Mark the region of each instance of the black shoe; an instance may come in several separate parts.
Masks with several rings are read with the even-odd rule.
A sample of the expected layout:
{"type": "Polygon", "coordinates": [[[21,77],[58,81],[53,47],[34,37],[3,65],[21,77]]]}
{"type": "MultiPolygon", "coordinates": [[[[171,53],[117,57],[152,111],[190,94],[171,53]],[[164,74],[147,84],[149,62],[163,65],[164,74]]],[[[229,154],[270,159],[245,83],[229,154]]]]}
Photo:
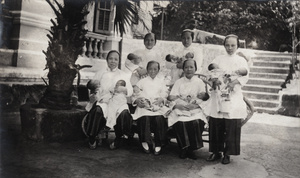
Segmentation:
{"type": "Polygon", "coordinates": [[[222,157],[221,153],[214,153],[210,155],[206,160],[207,161],[215,161],[221,158],[222,157]]]}
{"type": "Polygon", "coordinates": [[[188,158],[187,157],[187,149],[185,148],[186,149],[181,149],[179,157],[182,159],[188,158]]]}
{"type": "Polygon", "coordinates": [[[91,139],[90,137],[89,144],[89,148],[93,150],[96,149],[97,145],[97,143],[96,139],[91,139]]]}
{"type": "Polygon", "coordinates": [[[193,150],[188,150],[187,153],[187,157],[194,160],[197,160],[197,156],[195,154],[193,150]]]}
{"type": "Polygon", "coordinates": [[[89,140],[89,146],[91,150],[93,150],[97,148],[97,139],[96,141],[95,137],[90,137],[89,140]]]}
{"type": "Polygon", "coordinates": [[[110,149],[113,150],[119,148],[121,143],[121,140],[116,138],[110,145],[110,149]]]}
{"type": "Polygon", "coordinates": [[[230,156],[226,155],[225,154],[222,160],[222,164],[229,164],[230,162],[230,156]]]}

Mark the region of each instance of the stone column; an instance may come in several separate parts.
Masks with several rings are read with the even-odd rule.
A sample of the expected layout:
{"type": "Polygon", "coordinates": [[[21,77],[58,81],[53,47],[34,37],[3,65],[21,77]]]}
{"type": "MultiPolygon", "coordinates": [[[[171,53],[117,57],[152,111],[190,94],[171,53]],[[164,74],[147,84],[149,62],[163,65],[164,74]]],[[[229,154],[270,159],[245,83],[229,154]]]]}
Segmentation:
{"type": "Polygon", "coordinates": [[[49,4],[45,1],[41,0],[23,0],[20,4],[20,9],[11,11],[13,18],[13,31],[11,40],[12,42],[12,48],[17,50],[17,54],[15,60],[14,65],[18,67],[37,68],[44,68],[46,63],[45,55],[42,52],[42,50],[46,50],[48,46],[48,38],[45,36],[50,32],[46,31],[49,30],[52,24],[51,25],[50,19],[55,17],[54,13],[51,8],[49,4]]]}

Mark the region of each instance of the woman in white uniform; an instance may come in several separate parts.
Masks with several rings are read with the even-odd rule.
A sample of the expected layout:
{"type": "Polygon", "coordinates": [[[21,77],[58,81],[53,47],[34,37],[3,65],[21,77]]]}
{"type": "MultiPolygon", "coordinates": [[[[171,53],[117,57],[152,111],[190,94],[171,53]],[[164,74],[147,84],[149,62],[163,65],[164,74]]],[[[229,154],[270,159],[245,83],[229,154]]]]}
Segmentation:
{"type": "Polygon", "coordinates": [[[169,100],[174,100],[175,104],[172,111],[168,117],[168,122],[169,128],[171,125],[175,132],[178,145],[180,149],[180,153],[179,157],[183,159],[187,158],[193,159],[197,159],[196,155],[195,155],[193,151],[203,147],[202,133],[204,129],[206,118],[201,109],[203,107],[203,103],[193,103],[183,104],[177,99],[182,97],[180,96],[189,96],[196,99],[198,94],[205,92],[205,85],[203,81],[195,75],[194,75],[197,69],[197,65],[195,60],[185,60],[183,64],[184,76],[176,81],[171,91],[169,96],[169,100]],[[191,115],[189,116],[178,115],[178,111],[177,113],[176,110],[186,111],[190,111],[191,115]],[[194,110],[199,110],[196,112],[191,112],[194,110]]]}
{"type": "Polygon", "coordinates": [[[240,153],[241,122],[242,119],[246,118],[247,114],[247,109],[246,104],[243,99],[242,86],[245,85],[248,80],[249,70],[248,65],[245,59],[237,55],[236,52],[239,46],[239,38],[235,35],[227,35],[224,41],[224,46],[227,54],[219,56],[212,61],[212,63],[217,64],[221,70],[225,71],[225,73],[230,74],[239,69],[244,68],[248,71],[246,76],[242,76],[235,80],[230,82],[227,87],[230,91],[229,98],[231,99],[221,103],[221,105],[226,106],[227,109],[226,112],[221,112],[215,107],[213,107],[213,102],[217,103],[220,97],[216,96],[220,93],[215,90],[211,92],[210,104],[206,110],[205,108],[205,112],[209,117],[209,151],[213,153],[207,158],[207,161],[214,161],[222,158],[221,152],[223,152],[222,164],[230,164],[230,155],[239,155],[240,153]]]}
{"type": "MultiPolygon", "coordinates": [[[[124,80],[129,85],[126,85],[127,91],[127,97],[131,96],[133,92],[133,88],[130,84],[129,78],[127,78],[123,71],[117,68],[120,62],[120,55],[118,51],[112,50],[108,54],[106,59],[108,67],[105,72],[100,71],[95,74],[94,79],[100,81],[101,88],[102,92],[101,91],[103,97],[99,97],[97,102],[95,106],[97,108],[95,112],[91,112],[92,116],[89,117],[87,127],[87,133],[89,136],[89,145],[91,149],[95,149],[97,145],[97,140],[95,139],[101,130],[105,127],[107,114],[107,105],[109,98],[106,97],[113,91],[116,84],[118,80],[124,80]]],[[[131,131],[132,121],[132,117],[127,107],[122,106],[122,108],[119,108],[119,113],[116,119],[116,125],[114,125],[114,129],[116,137],[114,141],[111,143],[110,148],[114,149],[120,146],[121,138],[125,135],[130,137],[133,135],[131,131]]]]}

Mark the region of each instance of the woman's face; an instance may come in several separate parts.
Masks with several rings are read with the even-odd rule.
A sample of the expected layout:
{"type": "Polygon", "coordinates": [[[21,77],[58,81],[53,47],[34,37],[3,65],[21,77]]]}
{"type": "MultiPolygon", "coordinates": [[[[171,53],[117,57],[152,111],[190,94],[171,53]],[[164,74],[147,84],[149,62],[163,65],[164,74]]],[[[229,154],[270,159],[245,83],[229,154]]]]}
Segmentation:
{"type": "Polygon", "coordinates": [[[107,63],[108,67],[112,70],[118,67],[119,63],[119,54],[115,52],[111,52],[113,53],[110,53],[107,59],[107,63]]]}
{"type": "Polygon", "coordinates": [[[189,47],[192,43],[192,39],[191,32],[185,32],[182,36],[181,41],[182,39],[182,43],[185,47],[189,47]]]}
{"type": "Polygon", "coordinates": [[[227,53],[230,55],[234,54],[236,52],[237,48],[237,38],[233,37],[228,37],[230,38],[226,38],[228,39],[226,40],[224,45],[227,53]]]}
{"type": "Polygon", "coordinates": [[[147,71],[148,75],[153,79],[155,78],[159,71],[158,64],[157,63],[153,63],[148,67],[147,71]]]}
{"type": "Polygon", "coordinates": [[[155,46],[156,43],[155,42],[154,34],[150,34],[152,35],[147,35],[144,40],[144,44],[146,48],[150,50],[151,49],[155,46]]]}
{"type": "Polygon", "coordinates": [[[190,79],[194,76],[195,70],[196,72],[194,61],[192,60],[187,60],[183,69],[184,71],[184,75],[185,73],[186,78],[190,79]]]}

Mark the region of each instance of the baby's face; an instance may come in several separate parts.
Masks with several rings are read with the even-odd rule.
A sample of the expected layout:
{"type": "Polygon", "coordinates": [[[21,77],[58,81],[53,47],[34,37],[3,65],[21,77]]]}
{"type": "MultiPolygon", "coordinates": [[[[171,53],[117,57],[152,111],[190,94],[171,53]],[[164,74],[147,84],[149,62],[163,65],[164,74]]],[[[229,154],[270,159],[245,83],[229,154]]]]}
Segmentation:
{"type": "Polygon", "coordinates": [[[141,61],[141,57],[138,56],[136,57],[133,59],[132,58],[132,62],[136,65],[138,65],[141,61]]]}
{"type": "Polygon", "coordinates": [[[237,70],[236,73],[237,74],[243,76],[247,75],[248,71],[247,73],[247,69],[243,68],[241,68],[237,70]]]}
{"type": "Polygon", "coordinates": [[[177,62],[176,66],[178,69],[182,69],[183,65],[183,58],[177,58],[177,62]]]}
{"type": "Polygon", "coordinates": [[[172,63],[176,63],[177,61],[177,57],[173,55],[170,55],[171,61],[172,63]]]}
{"type": "Polygon", "coordinates": [[[185,57],[187,59],[193,59],[194,58],[194,54],[190,52],[186,54],[185,57]]]}
{"type": "Polygon", "coordinates": [[[124,86],[124,83],[122,81],[118,81],[115,86],[116,87],[124,86]]]}

